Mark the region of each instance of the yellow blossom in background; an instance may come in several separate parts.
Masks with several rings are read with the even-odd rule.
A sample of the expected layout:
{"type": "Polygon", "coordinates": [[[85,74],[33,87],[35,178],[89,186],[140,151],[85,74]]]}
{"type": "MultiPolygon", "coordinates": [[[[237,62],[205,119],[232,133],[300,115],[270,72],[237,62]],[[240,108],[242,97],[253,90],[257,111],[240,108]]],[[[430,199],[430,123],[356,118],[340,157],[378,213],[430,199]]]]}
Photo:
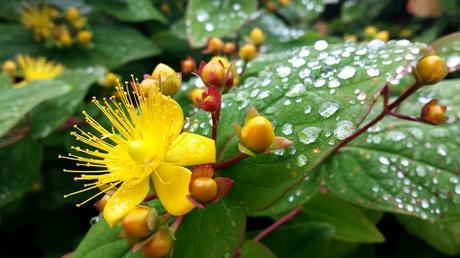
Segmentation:
{"type": "Polygon", "coordinates": [[[90,116],[84,112],[87,123],[98,132],[99,137],[90,132],[86,132],[77,127],[72,134],[78,140],[92,147],[92,149],[85,149],[78,147],[72,147],[78,154],[70,154],[64,158],[76,161],[77,166],[86,166],[88,170],[64,170],[71,173],[82,173],[75,180],[88,180],[93,182],[84,185],[85,189],[69,194],[71,195],[105,186],[104,190],[80,204],[84,203],[105,192],[116,189],[104,208],[103,214],[109,225],[113,226],[133,208],[144,200],[150,189],[151,180],[158,198],[167,211],[174,216],[180,216],[192,210],[194,206],[187,198],[191,176],[191,171],[184,167],[201,164],[214,163],[216,150],[214,140],[203,136],[182,131],[184,119],[182,109],[176,101],[158,92],[146,96],[137,91],[131,93],[125,92],[122,87],[117,87],[119,99],[112,97],[101,102],[94,98],[93,102],[112,124],[112,128],[107,129],[90,116]]]}
{"type": "Polygon", "coordinates": [[[20,15],[20,20],[23,25],[28,29],[33,31],[35,40],[37,41],[41,41],[50,37],[51,32],[55,25],[53,22],[53,18],[57,16],[57,10],[49,6],[45,5],[41,7],[33,6],[27,7],[23,9],[20,15]]]}
{"type": "Polygon", "coordinates": [[[36,80],[52,79],[56,77],[63,71],[64,67],[62,64],[57,63],[50,61],[43,57],[33,58],[29,56],[18,55],[17,59],[19,67],[22,72],[22,75],[24,80],[20,83],[15,86],[19,87],[22,86],[26,83],[31,81],[36,80]]]}
{"type": "Polygon", "coordinates": [[[99,81],[99,84],[104,87],[107,88],[113,88],[118,85],[119,81],[121,77],[118,75],[112,72],[108,72],[107,74],[106,72],[104,79],[99,81]]]}

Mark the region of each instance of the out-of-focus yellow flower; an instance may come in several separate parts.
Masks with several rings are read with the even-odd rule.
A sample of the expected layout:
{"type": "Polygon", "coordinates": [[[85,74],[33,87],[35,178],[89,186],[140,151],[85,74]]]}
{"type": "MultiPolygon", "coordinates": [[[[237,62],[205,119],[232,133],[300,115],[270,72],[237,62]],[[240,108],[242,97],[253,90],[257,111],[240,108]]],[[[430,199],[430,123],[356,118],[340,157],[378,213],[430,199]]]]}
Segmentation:
{"type": "Polygon", "coordinates": [[[77,7],[72,6],[67,9],[65,13],[65,17],[67,21],[71,22],[79,18],[80,17],[80,13],[77,7]]]}
{"type": "Polygon", "coordinates": [[[375,38],[380,40],[386,42],[390,39],[390,35],[388,31],[384,30],[385,31],[381,31],[376,34],[375,38]]]}
{"type": "Polygon", "coordinates": [[[344,37],[344,39],[345,41],[356,42],[358,41],[358,39],[356,35],[345,34],[344,37]]]}
{"type": "Polygon", "coordinates": [[[71,23],[75,29],[79,30],[85,27],[87,23],[87,18],[85,17],[80,16],[80,17],[72,21],[71,23]]]}
{"type": "Polygon", "coordinates": [[[100,85],[106,88],[113,88],[118,85],[120,78],[120,76],[114,73],[110,72],[107,72],[103,80],[98,82],[100,85]]]}
{"type": "Polygon", "coordinates": [[[367,26],[364,30],[364,32],[363,30],[365,36],[369,38],[374,38],[378,32],[377,28],[374,26],[367,26]]]}
{"type": "Polygon", "coordinates": [[[19,55],[17,58],[18,62],[24,81],[16,85],[18,87],[23,86],[25,82],[29,82],[35,80],[39,80],[52,79],[58,76],[63,70],[64,66],[61,64],[46,60],[47,59],[43,57],[33,58],[29,56],[19,55]]]}
{"type": "Polygon", "coordinates": [[[45,5],[41,7],[35,6],[30,6],[25,8],[21,11],[20,18],[21,23],[28,29],[33,31],[34,35],[34,39],[37,41],[41,41],[47,39],[50,35],[52,30],[55,25],[52,19],[57,16],[57,10],[52,7],[45,5]]]}
{"type": "Polygon", "coordinates": [[[85,189],[72,193],[67,196],[93,189],[97,189],[101,186],[105,185],[109,186],[99,193],[80,204],[78,206],[111,189],[117,189],[104,208],[103,215],[109,225],[113,226],[134,207],[144,200],[150,189],[150,180],[152,180],[158,198],[168,212],[175,216],[179,216],[187,213],[195,207],[188,199],[191,171],[184,167],[215,162],[216,155],[215,143],[212,139],[199,135],[182,131],[184,120],[182,109],[176,101],[160,93],[151,94],[145,96],[136,91],[132,93],[124,91],[122,87],[117,87],[119,99],[112,97],[102,103],[94,98],[93,102],[112,124],[112,128],[106,129],[88,114],[84,112],[87,123],[96,130],[101,137],[89,132],[84,131],[75,126],[76,130],[72,134],[78,140],[92,147],[92,149],[84,149],[76,146],[72,149],[79,154],[70,154],[64,158],[76,161],[77,165],[88,167],[88,170],[64,170],[73,173],[82,173],[75,180],[88,180],[93,182],[85,185],[85,189]]]}
{"type": "Polygon", "coordinates": [[[92,34],[91,32],[86,30],[83,30],[78,32],[77,37],[79,43],[86,44],[90,42],[92,38],[92,34]]]}
{"type": "Polygon", "coordinates": [[[2,71],[6,73],[12,77],[14,77],[16,74],[16,65],[12,60],[8,60],[4,62],[2,66],[2,71]]]}

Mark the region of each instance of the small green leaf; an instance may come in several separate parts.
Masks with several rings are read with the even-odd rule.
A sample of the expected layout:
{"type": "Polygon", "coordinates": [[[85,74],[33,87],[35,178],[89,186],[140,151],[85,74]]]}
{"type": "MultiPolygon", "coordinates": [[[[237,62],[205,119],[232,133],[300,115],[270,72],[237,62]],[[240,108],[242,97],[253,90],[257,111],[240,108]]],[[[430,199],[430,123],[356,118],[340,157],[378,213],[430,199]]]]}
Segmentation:
{"type": "Polygon", "coordinates": [[[87,72],[83,70],[67,70],[55,80],[61,81],[72,86],[72,89],[67,93],[55,99],[47,101],[39,105],[32,112],[32,134],[36,137],[43,138],[50,134],[54,129],[63,124],[66,120],[75,110],[82,101],[86,94],[91,84],[93,84],[98,78],[96,74],[87,72]]]}
{"type": "Polygon", "coordinates": [[[342,241],[362,243],[380,243],[385,240],[383,236],[372,222],[370,221],[362,210],[349,204],[344,201],[337,198],[332,195],[320,194],[305,204],[303,209],[300,215],[295,217],[295,221],[315,221],[329,223],[335,227],[335,238],[342,241]]]}
{"type": "Polygon", "coordinates": [[[0,157],[2,170],[0,174],[0,208],[11,202],[21,197],[26,193],[33,190],[34,185],[40,184],[41,177],[40,168],[43,157],[43,146],[27,137],[16,144],[1,148],[0,149],[0,157]]]}
{"type": "MultiPolygon", "coordinates": [[[[342,44],[330,45],[323,40],[315,42],[314,46],[295,49],[274,64],[270,64],[255,77],[249,77],[237,90],[223,96],[223,105],[217,140],[218,149],[223,150],[218,156],[218,160],[224,160],[238,154],[238,140],[231,126],[235,123],[242,124],[249,107],[253,106],[263,115],[274,123],[276,135],[283,136],[293,141],[293,145],[287,149],[268,154],[261,154],[244,160],[223,170],[222,174],[233,179],[232,193],[241,200],[250,214],[265,209],[295,185],[299,183],[330,154],[332,150],[356,128],[364,119],[375,102],[374,96],[378,95],[387,80],[399,70],[414,63],[423,45],[413,44],[406,40],[400,41],[392,41],[386,44],[381,41],[373,41],[362,44],[342,44]]],[[[185,130],[210,135],[209,114],[199,111],[185,126],[185,130]],[[190,123],[196,119],[201,123],[190,123]]]]}
{"type": "Polygon", "coordinates": [[[456,32],[441,38],[432,43],[431,46],[437,55],[438,55],[445,59],[446,63],[451,73],[452,72],[460,69],[460,32],[456,32]]]}
{"type": "Polygon", "coordinates": [[[241,249],[241,258],[276,258],[276,257],[267,247],[260,243],[253,240],[249,240],[245,241],[242,248],[241,249]]]}
{"type": "Polygon", "coordinates": [[[402,224],[407,231],[422,239],[435,248],[440,251],[448,255],[455,256],[460,254],[460,222],[441,223],[439,222],[434,223],[432,222],[408,216],[397,215],[398,221],[402,224]]]}
{"type": "Polygon", "coordinates": [[[254,12],[257,4],[255,0],[217,0],[213,1],[203,0],[191,0],[188,4],[186,15],[186,28],[189,41],[193,47],[200,47],[206,44],[207,39],[213,36],[220,37],[226,36],[238,30],[249,18],[250,14],[254,12]]]}
{"type": "Polygon", "coordinates": [[[0,136],[3,135],[11,128],[28,112],[37,105],[46,100],[55,98],[69,92],[71,86],[63,82],[55,81],[44,80],[40,81],[34,81],[22,87],[5,90],[0,94],[0,136]]]}
{"type": "Polygon", "coordinates": [[[168,21],[163,14],[154,6],[152,1],[146,0],[133,0],[115,1],[93,0],[86,0],[86,3],[99,10],[115,17],[123,21],[132,22],[141,22],[145,21],[154,20],[165,23],[168,21]]]}
{"type": "Polygon", "coordinates": [[[322,257],[328,246],[334,234],[334,227],[325,223],[310,222],[306,223],[301,223],[293,225],[283,226],[273,232],[266,237],[262,239],[262,242],[279,257],[299,258],[303,258],[307,257],[311,258],[322,257]]]}
{"type": "Polygon", "coordinates": [[[457,93],[460,89],[459,80],[449,80],[430,87],[423,88],[403,104],[399,111],[411,115],[418,116],[423,105],[432,98],[439,98],[441,104],[449,106],[447,114],[450,118],[447,124],[435,126],[416,122],[387,118],[342,149],[320,168],[325,186],[338,196],[355,204],[374,209],[413,215],[421,218],[434,220],[443,219],[447,221],[460,219],[460,178],[459,171],[460,163],[459,157],[460,142],[457,137],[460,130],[458,114],[460,110],[460,99],[457,93]]]}
{"type": "Polygon", "coordinates": [[[215,204],[207,205],[205,209],[196,209],[185,216],[176,235],[177,240],[174,247],[173,257],[182,258],[221,258],[234,257],[237,249],[244,235],[245,230],[246,218],[243,210],[241,206],[227,197],[215,204]]]}

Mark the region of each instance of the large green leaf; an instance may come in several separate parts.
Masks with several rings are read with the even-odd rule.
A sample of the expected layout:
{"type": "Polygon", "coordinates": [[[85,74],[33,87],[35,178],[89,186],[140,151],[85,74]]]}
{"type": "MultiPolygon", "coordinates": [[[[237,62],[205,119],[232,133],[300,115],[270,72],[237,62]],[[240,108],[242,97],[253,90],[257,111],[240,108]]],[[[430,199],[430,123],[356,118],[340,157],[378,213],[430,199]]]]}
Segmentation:
{"type": "Polygon", "coordinates": [[[299,0],[297,1],[292,1],[289,5],[284,7],[278,8],[279,13],[288,20],[292,21],[301,20],[302,22],[306,22],[311,21],[319,16],[325,9],[326,0],[299,0]]]}
{"type": "Polygon", "coordinates": [[[256,10],[256,0],[217,0],[213,1],[201,0],[191,0],[188,4],[186,15],[186,30],[190,44],[194,47],[202,47],[210,36],[221,37],[231,34],[240,28],[249,18],[250,14],[256,10]]]}
{"type": "Polygon", "coordinates": [[[432,47],[435,52],[446,60],[446,64],[449,68],[450,71],[460,70],[460,32],[456,32],[441,38],[432,43],[432,47]]]}
{"type": "Polygon", "coordinates": [[[64,82],[44,80],[42,81],[34,81],[20,88],[13,88],[3,91],[0,95],[0,136],[4,135],[8,130],[12,127],[28,112],[37,105],[46,100],[55,98],[68,92],[72,87],[64,82]]]}
{"type": "Polygon", "coordinates": [[[259,242],[257,242],[253,240],[246,240],[241,249],[241,258],[276,258],[276,257],[269,249],[259,242]]]}
{"type": "Polygon", "coordinates": [[[215,204],[207,205],[205,209],[197,209],[186,215],[176,235],[177,241],[174,248],[173,257],[182,258],[193,258],[197,257],[204,258],[223,258],[234,257],[238,247],[241,243],[245,232],[246,219],[244,211],[239,204],[227,199],[224,199],[215,204]]]}
{"type": "Polygon", "coordinates": [[[0,92],[4,91],[5,90],[10,89],[13,85],[11,77],[7,74],[2,72],[1,74],[0,72],[0,92]]]}
{"type": "Polygon", "coordinates": [[[334,227],[325,223],[310,222],[308,223],[301,223],[293,225],[284,226],[274,231],[262,240],[263,243],[279,257],[302,258],[307,257],[311,258],[322,257],[328,246],[334,234],[334,227]]]}
{"type": "Polygon", "coordinates": [[[32,33],[26,30],[22,26],[16,25],[0,25],[0,29],[3,33],[0,36],[0,45],[9,46],[8,51],[4,51],[0,53],[0,62],[13,58],[18,54],[43,55],[63,63],[68,66],[78,67],[81,66],[104,66],[113,69],[122,65],[128,62],[158,54],[162,51],[150,40],[135,30],[126,26],[100,25],[92,24],[91,29],[93,33],[93,38],[94,48],[88,48],[72,47],[68,49],[47,49],[42,43],[37,43],[33,40],[32,33]]]}
{"type": "Polygon", "coordinates": [[[442,104],[449,106],[447,114],[451,117],[447,124],[436,126],[391,118],[386,119],[372,128],[365,134],[343,148],[326,163],[321,168],[322,176],[327,188],[338,196],[354,203],[368,208],[408,214],[427,219],[435,219],[456,220],[460,219],[460,177],[458,173],[460,164],[459,156],[460,142],[457,136],[460,131],[458,115],[460,111],[460,97],[457,93],[460,89],[460,84],[458,80],[450,80],[423,89],[404,104],[399,110],[407,114],[418,115],[424,103],[430,99],[435,97],[440,99],[442,104]]]}
{"type": "MultiPolygon", "coordinates": [[[[386,44],[380,41],[372,41],[368,43],[357,45],[351,43],[330,45],[325,41],[317,41],[314,46],[295,49],[275,64],[269,65],[256,77],[249,78],[234,92],[228,94],[223,97],[222,117],[220,122],[217,142],[218,148],[223,154],[218,155],[219,161],[238,154],[237,139],[232,128],[233,123],[243,123],[246,111],[253,106],[275,124],[275,133],[293,141],[293,145],[288,149],[269,154],[260,154],[253,158],[249,158],[221,171],[225,176],[231,177],[234,181],[232,191],[233,195],[241,200],[250,213],[266,208],[288,190],[298,183],[329,155],[334,148],[360,124],[374,103],[374,98],[379,92],[389,77],[395,74],[395,70],[403,70],[405,65],[409,65],[415,61],[422,45],[412,44],[408,41],[393,41],[386,44]]],[[[210,135],[209,115],[202,112],[196,117],[201,123],[195,123],[190,129],[191,123],[186,123],[186,129],[210,135]]]]}
{"type": "Polygon", "coordinates": [[[386,7],[391,1],[389,0],[346,0],[341,8],[341,20],[345,23],[357,22],[364,21],[369,22],[367,21],[372,20],[376,17],[381,14],[382,9],[386,7]]]}
{"type": "Polygon", "coordinates": [[[32,132],[35,137],[45,137],[51,133],[54,129],[63,124],[70,115],[73,114],[78,105],[80,104],[85,96],[90,85],[94,83],[98,78],[97,74],[83,70],[68,70],[56,79],[72,86],[72,88],[69,92],[58,98],[44,102],[32,111],[32,132]]]}
{"type": "Polygon", "coordinates": [[[428,221],[411,217],[409,216],[398,215],[397,217],[399,221],[404,227],[407,231],[424,240],[438,250],[446,254],[454,256],[460,254],[460,222],[435,223],[428,221]]]}
{"type": "Polygon", "coordinates": [[[116,1],[94,0],[85,0],[88,4],[97,9],[110,15],[114,16],[123,21],[132,22],[139,22],[151,20],[154,20],[166,23],[167,21],[163,14],[154,6],[152,1],[148,0],[132,0],[116,1]]]}
{"type": "Polygon", "coordinates": [[[304,205],[304,208],[299,216],[295,216],[295,221],[315,221],[329,223],[335,227],[335,238],[342,241],[362,243],[377,243],[382,242],[385,240],[383,236],[372,222],[361,209],[349,204],[344,201],[337,198],[332,195],[319,194],[314,198],[304,205]]]}
{"type": "Polygon", "coordinates": [[[15,144],[7,147],[0,148],[1,169],[0,174],[0,208],[4,206],[10,202],[19,198],[39,185],[41,180],[40,169],[43,157],[43,147],[28,137],[15,144]]]}

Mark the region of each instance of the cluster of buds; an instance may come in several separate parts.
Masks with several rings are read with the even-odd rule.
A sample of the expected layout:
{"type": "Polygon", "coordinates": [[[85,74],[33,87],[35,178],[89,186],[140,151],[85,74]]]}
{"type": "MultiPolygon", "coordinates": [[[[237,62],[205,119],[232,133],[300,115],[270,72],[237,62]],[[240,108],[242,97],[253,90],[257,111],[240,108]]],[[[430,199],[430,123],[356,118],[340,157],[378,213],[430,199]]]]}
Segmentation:
{"type": "Polygon", "coordinates": [[[123,229],[118,236],[129,239],[127,242],[134,246],[132,250],[134,252],[140,249],[145,258],[159,258],[167,256],[171,251],[174,235],[164,219],[163,221],[158,214],[155,208],[144,206],[137,206],[126,214],[121,221],[121,225],[123,229]]]}
{"type": "Polygon", "coordinates": [[[286,138],[275,135],[272,123],[266,118],[258,113],[256,109],[252,106],[247,113],[243,127],[237,124],[233,125],[235,133],[240,138],[239,148],[240,152],[244,153],[250,156],[253,156],[258,153],[266,153],[274,150],[286,148],[292,144],[292,142],[286,138]]]}
{"type": "Polygon", "coordinates": [[[247,43],[240,47],[239,52],[239,57],[245,61],[249,61],[253,59],[257,56],[258,52],[258,49],[260,46],[265,40],[265,36],[262,30],[261,29],[256,27],[257,28],[253,28],[246,39],[247,43]]]}
{"type": "Polygon", "coordinates": [[[235,52],[236,48],[236,44],[233,42],[225,42],[221,39],[216,37],[210,37],[207,42],[207,46],[206,48],[203,52],[204,54],[208,54],[221,55],[222,53],[226,55],[231,55],[235,52]]]}
{"type": "Polygon", "coordinates": [[[191,202],[196,206],[203,209],[206,203],[214,203],[218,201],[226,195],[229,191],[233,183],[232,179],[224,177],[214,177],[214,168],[210,165],[202,165],[194,167],[189,187],[190,194],[188,197],[191,202]]]}
{"type": "Polygon", "coordinates": [[[182,81],[181,74],[176,72],[170,67],[164,64],[160,63],[154,69],[151,75],[148,74],[144,75],[144,78],[141,83],[137,85],[139,92],[143,95],[147,96],[151,94],[156,92],[160,92],[168,96],[173,96],[179,91],[182,81]]]}
{"type": "Polygon", "coordinates": [[[390,39],[390,35],[388,31],[387,30],[383,30],[379,31],[375,26],[366,26],[368,27],[364,28],[363,34],[366,39],[378,39],[385,42],[389,40],[390,39]]]}
{"type": "Polygon", "coordinates": [[[43,5],[41,6],[30,6],[23,9],[21,13],[21,21],[24,26],[32,31],[33,31],[35,40],[39,42],[45,41],[46,45],[52,47],[69,47],[73,45],[75,41],[80,45],[88,47],[93,45],[91,44],[92,36],[92,32],[87,27],[87,18],[81,15],[79,11],[76,7],[69,7],[62,16],[57,8],[47,5],[43,5]]]}
{"type": "Polygon", "coordinates": [[[291,4],[291,0],[279,0],[277,1],[278,3],[272,0],[269,0],[265,2],[265,7],[267,11],[272,12],[276,11],[278,4],[281,7],[286,7],[290,5],[291,4]]]}

